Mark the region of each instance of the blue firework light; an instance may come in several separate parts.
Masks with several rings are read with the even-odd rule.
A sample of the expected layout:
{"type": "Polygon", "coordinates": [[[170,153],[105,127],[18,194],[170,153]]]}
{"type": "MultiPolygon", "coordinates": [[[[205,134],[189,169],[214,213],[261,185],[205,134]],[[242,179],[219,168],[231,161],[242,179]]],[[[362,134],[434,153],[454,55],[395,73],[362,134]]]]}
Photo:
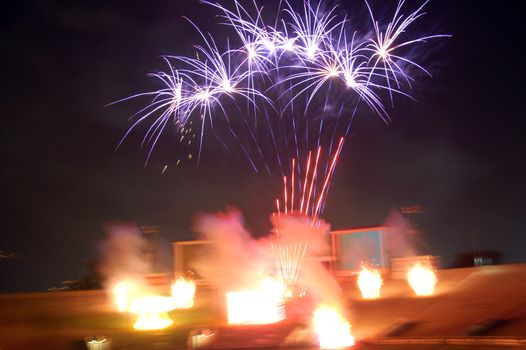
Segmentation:
{"type": "Polygon", "coordinates": [[[147,148],[147,161],[167,129],[175,129],[179,136],[177,142],[192,148],[196,157],[187,156],[199,160],[207,131],[212,131],[227,149],[233,143],[239,147],[254,170],[270,172],[276,162],[281,171],[288,166],[290,157],[302,158],[309,150],[322,144],[330,150],[337,139],[347,135],[352,121],[358,110],[368,109],[387,122],[389,117],[386,105],[394,103],[395,96],[409,97],[416,72],[430,73],[415,58],[415,50],[423,50],[428,42],[448,35],[418,35],[411,32],[414,23],[421,21],[427,1],[412,9],[403,0],[396,2],[389,16],[379,19],[369,1],[362,2],[368,20],[354,18],[340,7],[307,0],[298,3],[283,1],[272,13],[257,3],[233,0],[221,2],[202,2],[218,11],[218,25],[230,36],[221,43],[212,35],[204,32],[192,22],[202,39],[200,44],[195,44],[195,56],[165,55],[166,70],[149,75],[159,83],[158,89],[131,96],[116,102],[143,97],[150,97],[149,103],[135,114],[133,121],[123,140],[139,125],[147,125],[141,144],[147,148]]]}

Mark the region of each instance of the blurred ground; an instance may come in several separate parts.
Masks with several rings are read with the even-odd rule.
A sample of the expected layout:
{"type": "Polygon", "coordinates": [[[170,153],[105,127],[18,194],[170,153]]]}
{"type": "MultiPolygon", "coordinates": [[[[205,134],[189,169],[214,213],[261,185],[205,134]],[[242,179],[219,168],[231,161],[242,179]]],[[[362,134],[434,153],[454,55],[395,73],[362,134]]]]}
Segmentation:
{"type": "MultiPolygon", "coordinates": [[[[526,348],[526,264],[444,270],[438,271],[439,281],[436,296],[416,299],[404,280],[394,280],[386,277],[381,299],[373,301],[361,301],[353,280],[342,281],[342,286],[348,299],[353,333],[358,340],[357,349],[457,349],[475,349],[526,348]]],[[[133,316],[114,312],[104,291],[82,291],[10,294],[0,295],[0,349],[85,349],[84,337],[102,335],[112,339],[112,349],[172,349],[185,348],[188,333],[197,327],[220,329],[221,339],[220,348],[279,348],[285,337],[297,326],[293,324],[246,328],[222,328],[224,316],[217,302],[220,298],[209,288],[200,287],[198,291],[195,309],[189,310],[177,310],[171,313],[175,323],[171,329],[160,332],[150,332],[140,333],[132,331],[133,316]]]]}
{"type": "Polygon", "coordinates": [[[358,291],[350,286],[346,287],[349,298],[354,300],[352,307],[354,333],[360,338],[376,337],[385,333],[402,323],[412,323],[414,324],[402,333],[403,337],[448,337],[465,336],[472,332],[476,332],[475,327],[482,327],[491,320],[502,320],[501,324],[493,329],[488,330],[484,335],[511,337],[526,337],[526,264],[517,264],[458,269],[440,270],[438,276],[437,293],[432,297],[414,298],[405,280],[387,280],[382,290],[382,299],[373,302],[359,301],[358,291]]]}

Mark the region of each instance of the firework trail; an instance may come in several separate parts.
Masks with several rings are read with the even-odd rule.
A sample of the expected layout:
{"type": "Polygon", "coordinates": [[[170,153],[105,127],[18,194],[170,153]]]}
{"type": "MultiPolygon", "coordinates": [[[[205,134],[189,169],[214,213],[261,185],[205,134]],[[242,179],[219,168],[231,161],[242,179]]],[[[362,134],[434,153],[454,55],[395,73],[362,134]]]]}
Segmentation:
{"type": "MultiPolygon", "coordinates": [[[[334,153],[330,155],[322,182],[321,189],[316,196],[315,189],[315,185],[318,181],[318,172],[320,157],[322,150],[321,146],[317,149],[314,162],[312,158],[312,151],[309,151],[304,171],[304,179],[298,178],[300,185],[295,189],[295,176],[300,177],[300,174],[296,175],[296,171],[300,172],[299,166],[295,166],[296,160],[292,158],[290,189],[287,180],[287,176],[283,176],[284,189],[283,187],[284,214],[295,214],[313,217],[313,223],[321,213],[326,196],[328,184],[333,175],[336,164],[341,152],[344,142],[343,136],[339,141],[337,148],[334,153]],[[299,211],[296,205],[295,194],[299,199],[299,211]],[[290,203],[287,202],[290,196],[290,203]]],[[[281,215],[281,209],[280,200],[276,199],[276,211],[275,215],[281,215]]]]}
{"type": "Polygon", "coordinates": [[[133,116],[135,118],[123,140],[140,125],[148,125],[141,144],[148,149],[147,160],[164,133],[173,126],[181,136],[180,143],[187,142],[187,135],[198,136],[198,162],[202,151],[204,134],[207,128],[214,131],[223,130],[220,139],[232,138],[239,144],[255,171],[259,170],[258,161],[263,160],[265,169],[270,172],[269,160],[265,150],[271,149],[281,169],[284,160],[295,154],[297,160],[306,155],[300,151],[331,142],[334,137],[346,136],[359,105],[365,106],[386,121],[390,119],[384,104],[385,96],[393,104],[395,95],[409,96],[413,80],[411,67],[430,74],[422,65],[411,58],[409,49],[433,39],[448,36],[444,35],[411,36],[410,27],[425,14],[424,10],[427,0],[415,10],[406,14],[403,0],[399,0],[391,19],[380,21],[374,14],[372,6],[366,1],[365,5],[370,16],[372,28],[363,28],[354,25],[349,16],[341,16],[341,8],[324,6],[324,2],[302,1],[302,6],[296,7],[286,1],[280,4],[275,13],[269,15],[254,1],[244,7],[239,0],[232,0],[229,7],[216,2],[203,1],[218,11],[220,20],[235,35],[219,46],[213,36],[203,32],[194,24],[204,43],[195,46],[195,57],[164,56],[168,70],[150,75],[161,85],[160,89],[131,96],[116,102],[150,96],[151,102],[133,116]],[[272,22],[265,22],[264,18],[274,18],[272,22]],[[240,109],[245,104],[245,112],[240,109]]]}
{"type": "MultiPolygon", "coordinates": [[[[293,158],[289,183],[284,175],[283,203],[284,201],[283,213],[281,209],[280,200],[276,198],[276,211],[273,215],[277,223],[281,219],[281,214],[304,222],[304,227],[309,226],[314,230],[322,224],[319,219],[327,193],[328,184],[332,176],[343,146],[344,138],[339,139],[337,150],[328,158],[325,174],[319,172],[322,147],[318,147],[314,158],[312,150],[309,152],[305,166],[303,179],[300,174],[300,168],[295,166],[296,162],[293,158]],[[296,170],[300,186],[294,187],[296,170]],[[316,187],[322,188],[316,193],[316,187]],[[320,180],[322,185],[316,186],[320,180]],[[297,203],[294,198],[298,198],[297,203]]],[[[286,285],[291,290],[296,286],[309,245],[309,241],[302,236],[295,236],[292,240],[290,234],[284,240],[279,230],[279,225],[275,224],[276,239],[272,246],[275,256],[275,263],[279,274],[286,285]]],[[[300,286],[300,295],[304,292],[304,286],[300,286]]]]}

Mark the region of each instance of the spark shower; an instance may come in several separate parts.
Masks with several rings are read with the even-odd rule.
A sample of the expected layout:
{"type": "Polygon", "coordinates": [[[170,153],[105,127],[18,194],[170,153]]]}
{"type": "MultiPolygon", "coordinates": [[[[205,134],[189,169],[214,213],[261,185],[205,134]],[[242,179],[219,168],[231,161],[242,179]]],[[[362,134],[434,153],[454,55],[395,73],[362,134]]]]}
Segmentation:
{"type": "Polygon", "coordinates": [[[270,173],[276,162],[282,174],[289,173],[291,158],[300,159],[306,157],[306,152],[321,146],[328,147],[331,154],[339,139],[348,135],[352,121],[362,105],[385,121],[389,121],[386,104],[394,105],[395,95],[412,98],[410,92],[415,78],[421,73],[432,75],[419,62],[429,40],[450,36],[440,34],[418,35],[410,30],[424,15],[426,1],[416,8],[409,9],[404,0],[393,2],[380,11],[367,1],[363,1],[360,16],[345,12],[341,6],[330,6],[326,3],[307,0],[298,2],[280,1],[278,8],[268,10],[256,2],[232,0],[219,3],[202,1],[217,11],[217,16],[221,31],[214,35],[203,31],[188,18],[201,37],[201,44],[194,44],[195,56],[165,55],[166,70],[150,74],[159,84],[159,88],[130,96],[116,102],[139,98],[149,98],[150,102],[133,116],[133,121],[121,143],[139,126],[146,126],[141,145],[147,149],[147,162],[161,138],[168,130],[175,130],[180,148],[189,149],[186,159],[192,159],[195,152],[199,161],[203,147],[205,130],[211,129],[227,150],[226,138],[233,140],[256,172],[262,169],[270,173]],[[374,15],[385,10],[392,14],[384,19],[374,15]]]}

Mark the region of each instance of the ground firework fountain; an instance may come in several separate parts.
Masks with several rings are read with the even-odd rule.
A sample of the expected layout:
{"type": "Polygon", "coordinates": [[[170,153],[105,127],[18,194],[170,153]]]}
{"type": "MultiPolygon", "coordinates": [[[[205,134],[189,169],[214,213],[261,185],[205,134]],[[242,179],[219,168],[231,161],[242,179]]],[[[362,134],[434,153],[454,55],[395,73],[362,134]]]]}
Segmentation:
{"type": "Polygon", "coordinates": [[[132,327],[137,330],[155,330],[167,328],[173,324],[173,321],[168,314],[168,312],[174,310],[176,307],[174,300],[170,297],[150,295],[137,298],[133,300],[130,306],[130,313],[137,314],[137,320],[132,327]]]}
{"type": "Polygon", "coordinates": [[[250,290],[232,291],[226,293],[228,320],[228,324],[267,324],[279,322],[285,319],[284,299],[285,295],[285,288],[279,279],[265,278],[260,281],[258,286],[250,290]]]}
{"type": "Polygon", "coordinates": [[[117,308],[119,312],[124,312],[128,311],[133,300],[137,294],[139,290],[138,284],[136,282],[128,280],[123,280],[118,282],[112,287],[112,291],[114,303],[117,308]]]}
{"type": "Polygon", "coordinates": [[[194,304],[194,300],[195,296],[196,286],[194,281],[183,278],[179,278],[171,285],[171,294],[173,299],[175,303],[176,308],[180,309],[185,308],[191,308],[194,304]]]}
{"type": "Polygon", "coordinates": [[[363,299],[376,299],[380,297],[381,293],[381,288],[383,281],[381,274],[379,270],[375,268],[366,266],[362,266],[358,276],[357,283],[361,293],[363,299]]]}
{"type": "Polygon", "coordinates": [[[350,324],[341,315],[337,309],[329,306],[322,305],[315,310],[313,318],[314,327],[318,337],[319,345],[321,349],[341,349],[350,347],[354,345],[354,338],[351,334],[350,329],[350,324]]]}
{"type": "Polygon", "coordinates": [[[418,296],[429,296],[433,295],[435,291],[435,287],[438,280],[436,274],[434,270],[430,264],[422,263],[418,262],[411,267],[407,273],[407,280],[414,292],[418,296]]]}
{"type": "MultiPolygon", "coordinates": [[[[276,199],[276,210],[272,218],[276,240],[272,245],[276,260],[277,271],[286,285],[288,295],[295,295],[294,290],[301,295],[306,291],[302,286],[297,287],[303,262],[309,247],[309,241],[318,240],[326,234],[329,228],[318,218],[323,209],[329,182],[332,176],[345,139],[341,138],[334,154],[330,156],[325,167],[320,165],[320,156],[323,148],[318,147],[314,158],[312,152],[309,152],[305,167],[296,166],[296,160],[292,159],[292,169],[289,182],[287,176],[283,176],[283,200],[276,199]],[[291,222],[290,217],[295,217],[294,221],[302,221],[307,224],[306,227],[291,227],[286,224],[291,222]],[[294,185],[297,180],[300,186],[294,185]],[[321,185],[317,182],[321,179],[321,185]],[[283,208],[279,204],[283,202],[283,208]],[[315,194],[315,189],[319,190],[315,194]]],[[[320,241],[315,243],[319,245],[320,241]]]]}
{"type": "Polygon", "coordinates": [[[100,245],[103,254],[101,262],[101,271],[105,277],[109,293],[116,309],[122,313],[129,313],[137,315],[137,319],[133,326],[134,329],[140,331],[162,329],[172,326],[173,322],[168,313],[173,310],[177,309],[192,308],[195,292],[195,282],[182,278],[176,280],[171,289],[171,295],[164,295],[148,284],[144,276],[147,270],[144,255],[144,248],[146,243],[137,227],[132,225],[109,225],[108,230],[108,238],[100,245]]]}

